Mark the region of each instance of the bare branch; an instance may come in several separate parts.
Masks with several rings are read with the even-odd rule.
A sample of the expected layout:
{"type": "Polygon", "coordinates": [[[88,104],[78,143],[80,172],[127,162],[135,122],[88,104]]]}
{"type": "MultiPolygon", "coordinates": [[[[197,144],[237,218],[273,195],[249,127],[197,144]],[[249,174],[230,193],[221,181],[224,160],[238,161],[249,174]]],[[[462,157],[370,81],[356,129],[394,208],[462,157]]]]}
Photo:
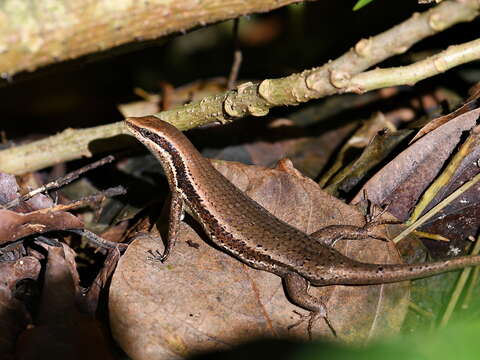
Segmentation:
{"type": "MultiPolygon", "coordinates": [[[[34,142],[0,151],[0,171],[14,174],[18,174],[36,170],[74,159],[78,159],[82,157],[89,157],[93,154],[88,145],[95,140],[108,138],[123,134],[127,134],[128,131],[122,122],[112,124],[99,126],[86,129],[67,129],[60,133],[34,142]]],[[[111,144],[109,151],[121,146],[118,141],[111,144]]]]}
{"type": "Polygon", "coordinates": [[[239,19],[235,19],[233,26],[234,48],[234,53],[232,66],[230,72],[227,83],[227,90],[230,90],[234,88],[237,81],[240,68],[242,61],[243,55],[242,57],[242,52],[240,48],[239,38],[239,19]]]}
{"type": "Polygon", "coordinates": [[[28,200],[36,195],[50,190],[59,188],[77,179],[84,173],[111,162],[116,159],[111,155],[103,158],[71,172],[48,183],[44,185],[32,190],[26,194],[11,201],[3,206],[2,207],[6,209],[9,209],[16,206],[20,203],[28,200]]]}
{"type": "Polygon", "coordinates": [[[79,235],[83,237],[91,243],[91,244],[100,248],[109,249],[115,249],[124,250],[129,246],[127,244],[121,243],[112,242],[102,238],[94,233],[86,229],[69,229],[65,231],[74,233],[79,235]]]}
{"type": "Polygon", "coordinates": [[[52,207],[38,210],[36,210],[40,213],[44,212],[65,211],[69,211],[81,208],[86,206],[90,206],[96,203],[100,203],[107,198],[126,194],[127,192],[125,188],[121,186],[116,186],[96,193],[92,195],[85,197],[81,199],[72,201],[67,204],[58,204],[52,207]]]}
{"type": "MultiPolygon", "coordinates": [[[[460,22],[470,21],[478,15],[480,7],[480,0],[463,0],[458,2],[447,1],[421,14],[416,13],[411,18],[383,33],[369,39],[362,39],[349,51],[337,59],[329,62],[321,67],[277,79],[266,79],[259,83],[247,83],[225,93],[207,96],[201,100],[190,103],[180,107],[155,114],[158,118],[173,124],[182,131],[213,122],[225,123],[248,115],[259,116],[266,115],[272,107],[284,105],[295,105],[332,94],[361,89],[359,84],[348,86],[355,79],[362,79],[362,75],[355,75],[392,56],[404,52],[414,44],[423,39],[460,22]]],[[[129,132],[122,122],[87,129],[75,130],[69,129],[60,134],[21,146],[0,151],[0,171],[17,174],[33,171],[53,164],[91,155],[88,145],[91,141],[129,132]]],[[[440,72],[476,58],[478,49],[476,41],[452,47],[438,55],[433,62],[436,73],[431,66],[412,64],[425,70],[423,76],[416,81],[440,72]]],[[[382,69],[377,77],[388,78],[390,69],[382,69]]],[[[408,83],[415,83],[414,75],[408,74],[408,83]]],[[[397,73],[393,78],[398,77],[398,67],[392,70],[397,73]]]]}
{"type": "Polygon", "coordinates": [[[339,89],[343,88],[345,92],[352,92],[361,93],[372,90],[387,87],[402,85],[408,85],[412,86],[419,81],[442,73],[456,66],[476,60],[480,60],[480,39],[478,39],[459,45],[451,46],[446,50],[424,60],[407,66],[398,67],[394,68],[376,69],[358,74],[349,79],[344,79],[342,86],[339,84],[339,89]]]}

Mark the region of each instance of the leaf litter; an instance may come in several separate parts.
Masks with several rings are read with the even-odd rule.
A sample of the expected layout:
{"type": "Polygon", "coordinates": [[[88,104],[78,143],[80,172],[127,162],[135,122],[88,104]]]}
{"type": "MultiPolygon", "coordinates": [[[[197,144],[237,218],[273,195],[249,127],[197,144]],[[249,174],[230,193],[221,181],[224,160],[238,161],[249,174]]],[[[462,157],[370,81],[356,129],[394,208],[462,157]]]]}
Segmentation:
{"type": "MultiPolygon", "coordinates": [[[[150,195],[150,201],[144,204],[114,201],[105,196],[87,204],[96,211],[75,212],[78,207],[60,207],[46,194],[37,194],[29,200],[20,200],[20,190],[13,175],[0,174],[0,204],[15,202],[14,207],[0,209],[0,241],[3,245],[0,266],[4,266],[5,287],[1,289],[1,302],[5,315],[0,331],[6,356],[33,359],[41,351],[59,359],[67,353],[80,357],[111,359],[115,351],[104,330],[109,327],[116,342],[134,359],[179,358],[196,352],[224,349],[241,342],[263,336],[306,338],[305,324],[288,331],[287,327],[298,320],[294,311],[304,312],[286,300],[280,278],[269,273],[253,270],[211,246],[196,223],[188,218],[182,223],[179,241],[168,263],[164,264],[149,260],[149,251],[162,250],[161,228],[165,226],[166,218],[156,219],[161,203],[150,195]],[[96,219],[105,221],[97,232],[111,243],[132,241],[127,251],[121,258],[119,250],[98,250],[105,254],[86,296],[74,260],[92,261],[78,247],[73,251],[72,235],[65,231],[98,226],[96,219]],[[94,316],[102,308],[102,298],[109,291],[108,309],[109,325],[102,316],[99,321],[94,316]],[[38,278],[41,271],[45,272],[44,279],[38,278]]],[[[406,144],[412,130],[405,130],[398,120],[386,133],[380,123],[357,122],[357,131],[352,125],[313,134],[286,118],[274,120],[270,129],[281,127],[280,138],[250,143],[242,149],[254,163],[271,164],[285,155],[292,156],[302,172],[316,178],[327,190],[344,199],[334,198],[299,172],[289,161],[283,160],[274,168],[215,161],[214,165],[236,185],[278,217],[307,233],[332,224],[363,225],[365,220],[365,198],[402,221],[410,219],[415,210],[420,214],[427,212],[478,173],[479,146],[476,138],[478,117],[478,92],[474,88],[468,101],[457,110],[433,120],[406,144]],[[355,134],[364,134],[353,157],[348,146],[340,154],[341,166],[324,159],[335,157],[337,150],[353,139],[355,134]],[[455,155],[469,136],[473,142],[453,166],[455,155]],[[431,187],[442,175],[446,179],[431,187]],[[292,130],[296,139],[287,139],[292,130]],[[425,205],[418,206],[421,196],[425,205]]],[[[310,289],[312,295],[324,297],[332,321],[341,341],[360,342],[399,333],[407,313],[410,289],[409,282],[394,284],[356,287],[338,286],[310,289]]],[[[399,263],[401,250],[407,262],[444,257],[453,249],[465,254],[472,245],[467,238],[478,230],[478,187],[474,186],[447,206],[421,228],[424,233],[439,234],[449,239],[449,243],[427,240],[423,243],[413,234],[397,245],[372,239],[361,241],[340,241],[335,245],[342,253],[362,261],[399,263]]],[[[439,279],[455,277],[453,273],[414,283],[413,298],[419,312],[434,314],[438,311],[436,290],[445,299],[454,282],[439,279]]],[[[137,171],[134,189],[140,189],[146,170],[149,184],[156,184],[161,177],[155,166],[143,164],[141,171],[125,167],[126,159],[116,165],[116,172],[137,171]]],[[[147,98],[148,103],[122,108],[127,112],[141,113],[159,105],[157,98],[147,98]]],[[[391,238],[403,230],[400,224],[377,229],[391,238]]],[[[316,336],[331,336],[325,324],[318,322],[313,330],[316,336]]],[[[387,122],[400,113],[393,111],[384,115],[387,122]]],[[[71,184],[71,188],[85,180],[81,179],[71,184]]],[[[173,91],[169,101],[177,101],[173,91]]]]}

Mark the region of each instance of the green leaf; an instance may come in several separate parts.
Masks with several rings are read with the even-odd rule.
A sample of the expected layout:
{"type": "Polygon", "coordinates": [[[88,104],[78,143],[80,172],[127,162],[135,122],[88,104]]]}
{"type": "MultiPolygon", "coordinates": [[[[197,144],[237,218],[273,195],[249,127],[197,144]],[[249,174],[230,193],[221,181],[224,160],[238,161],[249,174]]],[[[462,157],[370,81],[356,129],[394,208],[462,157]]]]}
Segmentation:
{"type": "Polygon", "coordinates": [[[374,0],[358,0],[354,7],[353,6],[353,11],[356,11],[360,9],[368,4],[374,0]]]}
{"type": "Polygon", "coordinates": [[[480,324],[478,320],[473,322],[458,322],[438,331],[425,333],[419,332],[410,335],[359,346],[317,342],[307,344],[295,351],[289,358],[296,360],[315,360],[319,359],[340,360],[434,360],[449,360],[453,359],[470,360],[478,359],[478,335],[480,331],[480,324]]]}

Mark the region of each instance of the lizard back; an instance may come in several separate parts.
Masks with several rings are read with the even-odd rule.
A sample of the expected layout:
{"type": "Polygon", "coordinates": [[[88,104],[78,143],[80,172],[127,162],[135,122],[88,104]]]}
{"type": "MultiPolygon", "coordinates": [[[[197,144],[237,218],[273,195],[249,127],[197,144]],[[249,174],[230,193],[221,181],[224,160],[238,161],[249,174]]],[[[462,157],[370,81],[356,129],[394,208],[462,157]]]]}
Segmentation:
{"type": "Polygon", "coordinates": [[[377,284],[414,279],[460,268],[480,264],[480,256],[461,257],[438,262],[415,264],[372,264],[359,262],[343,255],[334,249],[277,218],[236,187],[211,165],[209,161],[202,156],[188,139],[175,127],[153,116],[138,118],[130,118],[125,121],[132,132],[160,161],[165,171],[172,191],[177,191],[198,220],[213,243],[252,267],[271,272],[283,277],[292,273],[297,273],[314,285],[345,284],[377,284]]]}

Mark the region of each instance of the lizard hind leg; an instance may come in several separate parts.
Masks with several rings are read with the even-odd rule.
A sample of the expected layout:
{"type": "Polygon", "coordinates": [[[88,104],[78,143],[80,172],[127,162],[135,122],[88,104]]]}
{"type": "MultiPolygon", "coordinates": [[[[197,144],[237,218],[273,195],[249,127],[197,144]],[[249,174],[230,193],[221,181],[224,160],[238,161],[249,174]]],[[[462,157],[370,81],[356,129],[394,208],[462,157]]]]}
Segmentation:
{"type": "Polygon", "coordinates": [[[326,246],[332,247],[338,240],[364,240],[370,238],[372,238],[383,241],[389,241],[389,239],[375,229],[381,225],[396,224],[402,223],[398,221],[371,218],[373,217],[367,217],[365,225],[361,227],[352,225],[331,225],[320,229],[308,235],[326,246]]]}
{"type": "Polygon", "coordinates": [[[297,305],[311,312],[307,315],[302,315],[297,312],[294,312],[302,317],[298,322],[293,324],[287,328],[290,329],[299,325],[308,319],[308,324],[307,328],[309,339],[312,339],[312,329],[314,324],[319,318],[323,318],[334,336],[337,336],[336,332],[328,318],[326,307],[322,301],[310,295],[308,292],[309,283],[306,279],[295,273],[287,274],[284,278],[286,292],[292,302],[297,305]]]}

